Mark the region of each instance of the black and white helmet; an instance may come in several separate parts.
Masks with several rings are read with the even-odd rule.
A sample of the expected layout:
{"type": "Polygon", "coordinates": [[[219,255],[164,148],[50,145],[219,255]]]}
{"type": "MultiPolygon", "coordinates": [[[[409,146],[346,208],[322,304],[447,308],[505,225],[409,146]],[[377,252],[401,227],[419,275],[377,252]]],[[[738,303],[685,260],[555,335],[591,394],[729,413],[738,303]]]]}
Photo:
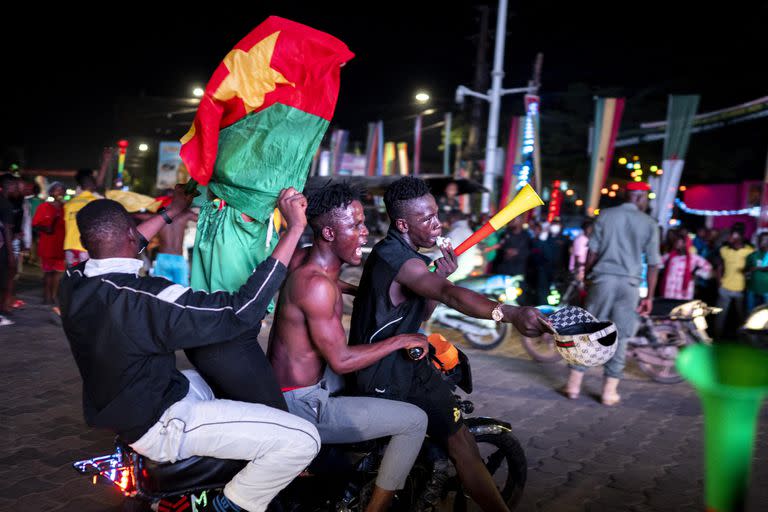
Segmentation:
{"type": "Polygon", "coordinates": [[[590,366],[599,366],[611,359],[615,353],[617,345],[617,333],[615,325],[611,322],[601,322],[586,310],[572,306],[567,306],[557,311],[548,317],[556,332],[554,336],[556,347],[561,356],[568,362],[575,365],[590,366]]]}

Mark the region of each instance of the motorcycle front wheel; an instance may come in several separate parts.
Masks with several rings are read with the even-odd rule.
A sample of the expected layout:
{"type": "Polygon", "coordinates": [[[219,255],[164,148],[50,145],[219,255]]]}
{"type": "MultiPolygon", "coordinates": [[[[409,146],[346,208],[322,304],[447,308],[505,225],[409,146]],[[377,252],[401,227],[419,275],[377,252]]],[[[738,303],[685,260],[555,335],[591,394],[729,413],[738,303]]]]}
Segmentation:
{"type": "Polygon", "coordinates": [[[496,322],[495,329],[489,330],[488,334],[482,335],[466,332],[462,332],[463,336],[472,347],[483,350],[490,350],[500,345],[505,338],[507,333],[507,323],[496,322]]]}
{"type": "Polygon", "coordinates": [[[645,351],[637,356],[639,369],[657,383],[672,384],[682,382],[683,378],[677,371],[675,363],[679,351],[679,347],[685,344],[680,338],[677,328],[672,325],[658,324],[652,327],[660,345],[651,347],[639,347],[637,351],[645,351]]]}
{"type": "Polygon", "coordinates": [[[537,338],[522,337],[521,341],[524,349],[533,359],[539,362],[550,363],[559,361],[561,358],[560,354],[556,350],[553,336],[550,334],[545,334],[537,338]]]}
{"type": "MultiPolygon", "coordinates": [[[[499,434],[484,434],[475,436],[481,456],[501,495],[510,510],[514,510],[522,497],[527,477],[527,462],[524,451],[519,441],[510,432],[499,434]]],[[[453,505],[454,512],[480,511],[479,506],[460,489],[456,494],[453,505]]]]}

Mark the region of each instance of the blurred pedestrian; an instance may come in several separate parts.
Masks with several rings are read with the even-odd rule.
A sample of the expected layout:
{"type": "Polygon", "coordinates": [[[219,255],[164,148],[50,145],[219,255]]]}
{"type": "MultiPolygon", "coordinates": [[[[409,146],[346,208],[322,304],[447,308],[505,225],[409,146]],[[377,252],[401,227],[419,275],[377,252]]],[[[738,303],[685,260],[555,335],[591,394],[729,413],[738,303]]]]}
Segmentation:
{"type": "Polygon", "coordinates": [[[748,280],[746,302],[747,312],[751,312],[757,306],[768,303],[768,232],[763,232],[758,235],[757,242],[758,248],[747,257],[746,266],[747,276],[748,280]]]}
{"type": "Polygon", "coordinates": [[[691,250],[691,241],[685,233],[679,230],[670,230],[670,239],[671,249],[663,255],[661,266],[664,270],[659,289],[659,295],[667,299],[692,300],[694,296],[694,275],[700,275],[704,277],[710,277],[712,270],[712,265],[705,259],[691,250]]]}
{"type": "MultiPolygon", "coordinates": [[[[650,294],[641,300],[639,292],[643,270],[643,255],[647,264],[647,280],[650,291],[655,288],[660,260],[658,223],[645,213],[648,203],[649,185],[642,182],[632,182],[627,185],[627,202],[619,206],[602,210],[595,223],[593,232],[589,242],[589,251],[586,267],[587,276],[591,281],[586,302],[586,309],[601,321],[609,320],[615,324],[618,332],[617,347],[614,356],[604,364],[604,378],[601,402],[609,406],[619,404],[620,398],[617,389],[625,364],[627,339],[635,334],[638,321],[637,314],[646,315],[651,312],[653,300],[650,294]]],[[[571,399],[578,398],[585,367],[572,365],[564,392],[571,399]]]]}
{"type": "Polygon", "coordinates": [[[96,191],[97,187],[97,183],[90,169],[83,169],[77,172],[76,179],[80,192],[64,205],[65,235],[64,247],[65,255],[65,261],[67,266],[74,266],[88,259],[88,255],[80,240],[80,233],[76,221],[76,214],[87,204],[102,197],[96,191]]]}
{"type": "Polygon", "coordinates": [[[50,186],[48,191],[49,197],[53,200],[42,203],[37,209],[32,222],[33,226],[39,235],[38,246],[38,252],[41,262],[41,268],[44,274],[44,296],[43,303],[49,305],[55,305],[58,294],[58,287],[62,272],[65,270],[64,247],[65,230],[63,213],[65,189],[61,182],[53,182],[50,186]]]}
{"type": "Polygon", "coordinates": [[[520,275],[525,275],[529,255],[531,246],[531,239],[528,233],[523,230],[523,224],[522,219],[518,217],[512,220],[501,239],[499,248],[493,266],[493,273],[515,276],[520,275]]]}
{"type": "MultiPolygon", "coordinates": [[[[460,210],[456,209],[451,211],[447,217],[452,226],[446,237],[451,239],[452,246],[456,247],[462,242],[471,236],[473,231],[469,225],[467,215],[460,210]]],[[[481,261],[480,250],[476,245],[465,252],[457,258],[457,268],[447,279],[452,282],[455,282],[468,277],[481,261]]]]}
{"type": "Polygon", "coordinates": [[[21,199],[20,180],[16,177],[9,173],[0,175],[0,223],[2,230],[2,239],[0,243],[0,315],[9,313],[13,305],[13,291],[14,279],[17,270],[16,253],[13,247],[21,242],[13,231],[16,221],[16,212],[14,204],[21,199]]]}
{"type": "Polygon", "coordinates": [[[745,319],[744,302],[744,295],[746,287],[746,279],[745,275],[747,258],[754,250],[751,246],[745,244],[742,232],[738,229],[732,229],[727,244],[720,249],[721,263],[718,267],[717,271],[720,283],[717,307],[722,308],[722,313],[716,316],[716,333],[718,337],[723,335],[730,308],[733,305],[737,318],[737,324],[741,325],[745,319]]]}
{"type": "Polygon", "coordinates": [[[574,239],[571,250],[569,265],[569,269],[578,281],[583,281],[585,277],[584,271],[587,259],[589,238],[592,232],[594,223],[593,219],[586,219],[581,226],[582,232],[574,239]]]}

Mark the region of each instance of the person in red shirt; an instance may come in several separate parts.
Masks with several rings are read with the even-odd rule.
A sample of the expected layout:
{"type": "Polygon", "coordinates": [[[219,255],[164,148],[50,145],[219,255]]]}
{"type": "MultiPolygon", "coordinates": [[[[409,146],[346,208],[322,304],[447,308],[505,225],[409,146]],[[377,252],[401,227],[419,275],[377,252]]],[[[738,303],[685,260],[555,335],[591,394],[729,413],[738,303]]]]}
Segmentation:
{"type": "Polygon", "coordinates": [[[53,201],[47,201],[39,205],[34,215],[32,223],[34,228],[39,232],[38,255],[41,261],[41,266],[44,273],[44,304],[55,304],[61,274],[65,269],[64,249],[63,249],[65,233],[63,214],[63,197],[65,193],[65,188],[61,183],[55,182],[50,185],[48,192],[53,201]]]}

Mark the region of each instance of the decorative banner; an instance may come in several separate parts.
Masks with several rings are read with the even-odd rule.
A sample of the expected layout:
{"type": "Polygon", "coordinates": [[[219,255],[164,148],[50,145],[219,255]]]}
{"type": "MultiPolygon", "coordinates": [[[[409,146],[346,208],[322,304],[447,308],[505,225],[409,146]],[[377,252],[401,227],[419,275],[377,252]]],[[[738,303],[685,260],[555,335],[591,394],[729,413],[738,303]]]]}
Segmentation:
{"type": "Polygon", "coordinates": [[[386,142],[384,146],[383,174],[388,176],[395,174],[396,158],[396,147],[394,142],[386,142]]]}
{"type": "Polygon", "coordinates": [[[409,174],[408,158],[407,147],[407,143],[402,142],[397,143],[398,166],[399,174],[405,176],[409,174]]]}
{"type": "Polygon", "coordinates": [[[595,108],[595,117],[593,133],[591,144],[591,156],[590,173],[587,191],[587,214],[592,216],[599,203],[601,189],[604,185],[612,161],[615,142],[624,108],[625,98],[597,98],[595,108]]]}
{"type": "Polygon", "coordinates": [[[127,140],[120,140],[117,144],[119,148],[118,164],[117,175],[115,184],[118,188],[122,187],[123,183],[123,174],[126,156],[127,148],[129,144],[127,140]]]}
{"type": "MultiPolygon", "coordinates": [[[[533,154],[534,186],[538,187],[542,187],[542,177],[540,151],[541,147],[540,140],[540,118],[539,114],[540,108],[540,96],[527,94],[524,99],[526,111],[526,120],[531,120],[533,125],[533,154]]],[[[516,189],[522,188],[522,185],[518,185],[516,189]]]]}
{"type": "Polygon", "coordinates": [[[384,150],[384,140],[383,121],[378,121],[377,126],[377,156],[376,175],[383,176],[384,150]]]}
{"type": "Polygon", "coordinates": [[[166,141],[159,144],[157,171],[156,187],[160,190],[171,189],[178,183],[182,182],[178,175],[181,167],[183,164],[180,154],[181,146],[181,142],[170,142],[166,141]]]}
{"type": "Polygon", "coordinates": [[[519,173],[522,168],[522,129],[525,117],[521,116],[513,116],[510,126],[510,132],[508,141],[503,182],[499,202],[499,206],[507,204],[511,200],[513,192],[518,189],[517,184],[519,181],[518,176],[514,173],[519,173]]]}
{"type": "Polygon", "coordinates": [[[664,142],[662,166],[664,170],[657,195],[657,204],[653,214],[665,232],[668,228],[674,205],[674,200],[677,195],[678,188],[690,139],[692,125],[698,106],[700,97],[696,95],[676,96],[670,94],[668,103],[667,128],[664,142]]]}
{"type": "Polygon", "coordinates": [[[334,130],[332,134],[331,143],[331,164],[332,174],[339,174],[342,167],[342,160],[348,144],[349,134],[348,130],[334,130]]]}
{"type": "MultiPolygon", "coordinates": [[[[766,96],[740,105],[698,115],[694,117],[691,133],[705,132],[731,125],[768,116],[768,96],[766,96]]],[[[662,120],[656,122],[642,123],[638,129],[628,131],[619,135],[620,139],[616,142],[617,148],[652,141],[664,139],[667,122],[662,120]]]]}
{"type": "Polygon", "coordinates": [[[418,175],[420,172],[421,144],[422,134],[422,115],[417,115],[415,120],[414,147],[414,154],[413,171],[414,175],[418,175]]]}
{"type": "Polygon", "coordinates": [[[375,175],[376,171],[376,162],[377,146],[378,146],[376,138],[378,132],[377,127],[377,123],[368,123],[368,132],[366,142],[366,159],[365,174],[369,176],[375,175]]]}

